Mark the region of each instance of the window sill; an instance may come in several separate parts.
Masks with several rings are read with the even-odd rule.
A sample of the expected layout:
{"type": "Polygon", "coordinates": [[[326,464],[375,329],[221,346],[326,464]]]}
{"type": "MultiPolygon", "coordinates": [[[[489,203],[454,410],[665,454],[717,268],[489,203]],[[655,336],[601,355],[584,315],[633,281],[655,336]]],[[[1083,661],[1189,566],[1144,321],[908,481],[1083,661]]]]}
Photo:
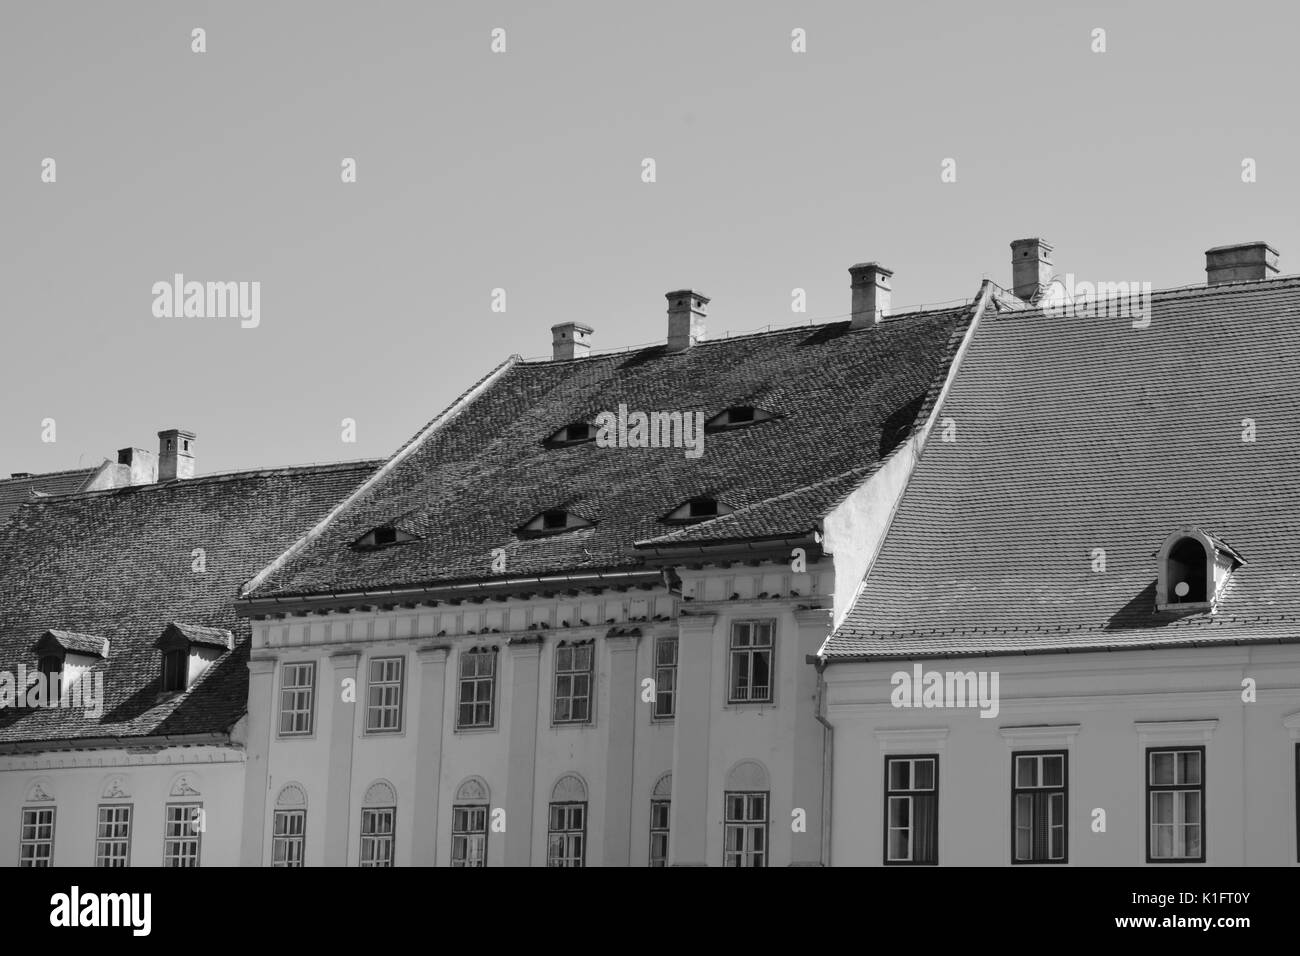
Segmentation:
{"type": "Polygon", "coordinates": [[[457,725],[452,731],[456,734],[465,734],[470,735],[488,733],[497,731],[499,729],[494,723],[491,725],[462,727],[457,725]]]}

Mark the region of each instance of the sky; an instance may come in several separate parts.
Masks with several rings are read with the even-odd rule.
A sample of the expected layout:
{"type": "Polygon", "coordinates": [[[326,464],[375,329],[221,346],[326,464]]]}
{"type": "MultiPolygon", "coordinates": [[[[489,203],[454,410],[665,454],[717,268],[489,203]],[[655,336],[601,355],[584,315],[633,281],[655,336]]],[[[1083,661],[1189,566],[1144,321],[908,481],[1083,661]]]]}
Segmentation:
{"type": "Polygon", "coordinates": [[[1294,123],[1296,5],[1287,3],[797,2],[578,2],[43,2],[0,0],[0,475],[91,467],[127,445],[156,450],[159,429],[195,431],[198,473],[386,456],[509,354],[548,359],[553,323],[588,323],[598,351],[664,341],[667,291],[689,287],[710,296],[708,337],[843,318],[849,311],[848,265],[873,259],[892,269],[894,309],[974,297],[983,277],[1010,286],[1010,241],[1040,235],[1054,244],[1056,270],[1090,280],[1151,282],[1156,289],[1203,282],[1206,248],[1263,239],[1280,251],[1282,273],[1300,272],[1300,124],[1294,123]],[[259,321],[155,315],[155,282],[259,282],[259,321]],[[806,290],[806,313],[792,312],[792,289],[806,290]],[[342,182],[346,158],[356,160],[356,182],[342,182]],[[494,289],[505,289],[505,312],[493,311],[494,289]],[[195,28],[205,30],[205,52],[193,51],[195,28]],[[1255,182],[1243,182],[1244,160],[1254,160],[1255,182]]]}

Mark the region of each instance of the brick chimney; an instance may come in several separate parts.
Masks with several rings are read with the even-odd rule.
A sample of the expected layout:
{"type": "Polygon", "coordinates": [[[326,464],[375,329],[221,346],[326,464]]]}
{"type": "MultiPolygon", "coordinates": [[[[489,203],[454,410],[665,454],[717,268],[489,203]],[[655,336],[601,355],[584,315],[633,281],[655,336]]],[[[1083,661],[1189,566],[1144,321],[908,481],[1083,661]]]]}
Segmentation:
{"type": "Polygon", "coordinates": [[[568,322],[551,326],[553,341],[553,360],[568,360],[586,358],[591,351],[590,338],[593,332],[592,328],[584,324],[576,322],[568,322]]]}
{"type": "Polygon", "coordinates": [[[1048,286],[1053,274],[1052,245],[1041,238],[1025,238],[1011,242],[1012,258],[1012,292],[1019,298],[1028,302],[1034,302],[1048,286]]]}
{"type": "Polygon", "coordinates": [[[893,274],[891,270],[875,262],[855,264],[849,268],[851,279],[851,329],[871,328],[890,311],[892,294],[890,280],[893,274]]]}
{"type": "Polygon", "coordinates": [[[1263,280],[1278,272],[1278,252],[1264,241],[1216,247],[1206,251],[1207,286],[1238,281],[1263,280]]]}
{"type": "Polygon", "coordinates": [[[193,477],[195,460],[194,453],[195,433],[182,429],[170,429],[158,432],[159,443],[158,464],[158,481],[165,482],[180,479],[188,479],[193,477]]]}
{"type": "Polygon", "coordinates": [[[668,328],[667,351],[671,353],[683,351],[706,339],[705,320],[709,298],[693,290],[678,290],[667,294],[669,324],[668,328]]]}
{"type": "Polygon", "coordinates": [[[132,486],[157,483],[158,479],[158,458],[156,454],[143,449],[130,447],[118,450],[118,466],[126,466],[122,470],[127,472],[121,476],[122,484],[132,486]]]}

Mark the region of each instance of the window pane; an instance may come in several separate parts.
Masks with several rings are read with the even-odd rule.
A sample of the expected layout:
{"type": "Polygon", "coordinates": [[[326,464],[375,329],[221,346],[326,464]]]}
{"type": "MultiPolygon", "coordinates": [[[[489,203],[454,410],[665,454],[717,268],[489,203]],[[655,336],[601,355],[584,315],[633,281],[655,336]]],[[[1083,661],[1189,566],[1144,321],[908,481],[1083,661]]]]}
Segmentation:
{"type": "Polygon", "coordinates": [[[1170,752],[1155,752],[1150,755],[1150,770],[1151,784],[1155,786],[1170,785],[1174,784],[1174,754],[1170,752]]]}
{"type": "Polygon", "coordinates": [[[1201,753],[1192,751],[1178,753],[1178,774],[1176,782],[1180,784],[1188,784],[1199,785],[1201,781],[1201,753]]]}
{"type": "Polygon", "coordinates": [[[908,761],[902,760],[890,760],[889,765],[889,790],[909,790],[910,782],[910,765],[908,761]]]}
{"type": "Polygon", "coordinates": [[[934,788],[934,762],[930,760],[917,760],[914,764],[915,779],[913,783],[913,790],[930,790],[934,788]]]}

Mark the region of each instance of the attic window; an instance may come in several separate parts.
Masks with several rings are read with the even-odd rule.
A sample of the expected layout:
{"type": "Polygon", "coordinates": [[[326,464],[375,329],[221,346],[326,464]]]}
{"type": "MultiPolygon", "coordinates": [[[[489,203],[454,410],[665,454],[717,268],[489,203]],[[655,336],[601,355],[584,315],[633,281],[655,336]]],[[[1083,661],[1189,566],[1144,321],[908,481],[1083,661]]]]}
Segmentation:
{"type": "Polygon", "coordinates": [[[547,447],[565,447],[594,440],[596,436],[596,427],[586,422],[576,422],[565,426],[549,436],[544,443],[547,447]]]}
{"type": "Polygon", "coordinates": [[[39,660],[39,667],[40,673],[48,678],[53,675],[58,674],[62,671],[64,658],[61,654],[50,653],[42,655],[39,660]]]}
{"type": "Polygon", "coordinates": [[[726,409],[705,423],[705,431],[718,431],[748,426],[772,419],[774,415],[764,409],[753,406],[734,406],[726,409]]]}
{"type": "Polygon", "coordinates": [[[667,523],[685,524],[705,521],[735,511],[732,507],[710,496],[700,496],[688,500],[666,515],[661,520],[667,523]]]}
{"type": "Polygon", "coordinates": [[[1156,605],[1159,611],[1187,612],[1214,611],[1232,572],[1244,563],[1244,559],[1227,544],[1202,530],[1194,528],[1183,528],[1171,533],[1158,552],[1156,605]]]}
{"type": "Polygon", "coordinates": [[[515,532],[521,537],[538,537],[559,534],[582,528],[594,527],[594,522],[564,509],[548,509],[535,516],[515,532]]]}
{"type": "Polygon", "coordinates": [[[360,550],[371,550],[409,542],[416,540],[415,536],[392,526],[382,526],[372,530],[353,543],[353,548],[360,550]]]}
{"type": "Polygon", "coordinates": [[[161,651],[161,683],[163,693],[173,693],[187,690],[227,651],[234,650],[234,635],[227,629],[176,622],[171,622],[164,630],[154,645],[161,651]]]}
{"type": "Polygon", "coordinates": [[[188,674],[188,651],[182,647],[174,650],[165,651],[162,656],[162,688],[164,692],[175,692],[187,690],[188,674]]]}

